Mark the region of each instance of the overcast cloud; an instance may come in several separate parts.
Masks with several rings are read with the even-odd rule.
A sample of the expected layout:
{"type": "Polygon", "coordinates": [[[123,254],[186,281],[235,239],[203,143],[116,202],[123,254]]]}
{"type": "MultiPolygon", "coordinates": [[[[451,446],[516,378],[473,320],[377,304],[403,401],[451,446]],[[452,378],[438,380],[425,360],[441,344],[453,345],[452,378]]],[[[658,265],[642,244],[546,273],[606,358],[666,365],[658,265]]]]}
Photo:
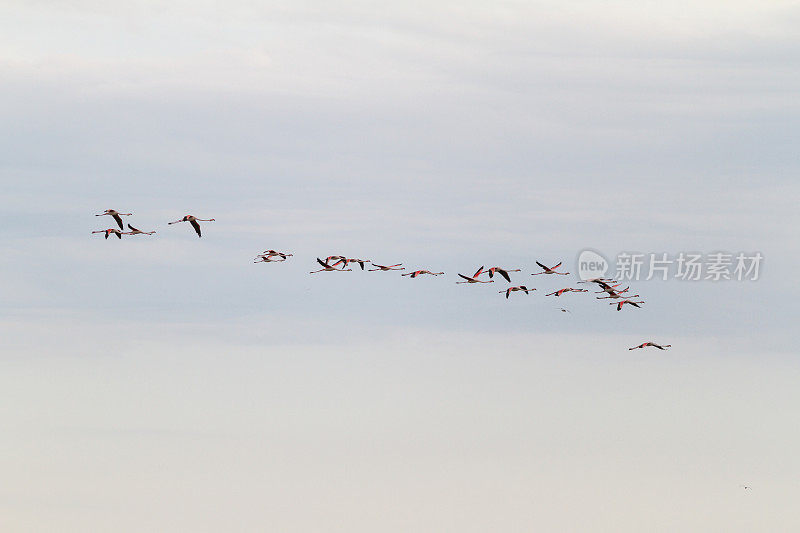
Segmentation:
{"type": "Polygon", "coordinates": [[[332,2],[9,2],[0,3],[0,326],[4,488],[0,500],[5,529],[16,531],[201,531],[274,529],[284,531],[794,531],[800,526],[797,445],[796,281],[797,243],[800,10],[795,2],[466,2],[332,2]],[[537,260],[574,271],[577,254],[588,247],[613,259],[618,252],[762,252],[761,279],[750,282],[639,281],[630,283],[646,302],[643,309],[618,312],[588,295],[543,296],[576,279],[529,278],[537,260]],[[448,273],[440,278],[410,280],[391,273],[308,274],[320,257],[338,253],[448,273]],[[470,274],[482,264],[525,269],[512,277],[539,290],[507,301],[498,292],[506,285],[456,286],[456,272],[470,274]],[[135,213],[126,222],[157,235],[105,240],[91,233],[114,223],[93,215],[109,208],[135,213]],[[252,265],[252,256],[270,247],[295,253],[287,263],[252,265]],[[215,219],[198,240],[187,224],[166,226],[186,214],[215,219]],[[647,339],[673,344],[670,352],[627,351],[647,339]]]}

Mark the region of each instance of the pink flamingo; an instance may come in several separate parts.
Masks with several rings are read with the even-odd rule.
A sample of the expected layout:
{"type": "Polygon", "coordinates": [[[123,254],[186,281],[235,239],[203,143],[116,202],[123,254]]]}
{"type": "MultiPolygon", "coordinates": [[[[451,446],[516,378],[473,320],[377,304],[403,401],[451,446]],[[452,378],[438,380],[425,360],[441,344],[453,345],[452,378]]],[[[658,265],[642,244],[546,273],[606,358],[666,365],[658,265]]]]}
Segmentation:
{"type": "Polygon", "coordinates": [[[182,219],[172,222],[167,223],[170,225],[175,224],[181,222],[190,222],[194,228],[198,236],[201,237],[201,230],[198,221],[215,221],[215,218],[209,219],[200,219],[192,215],[185,215],[182,219]]]}
{"type": "Polygon", "coordinates": [[[120,230],[124,230],[123,221],[122,223],[121,215],[128,216],[132,215],[132,213],[121,213],[116,211],[112,209],[108,209],[101,213],[94,216],[102,216],[107,215],[112,216],[119,226],[120,230]]]}
{"type": "Polygon", "coordinates": [[[537,261],[536,260],[536,264],[541,267],[545,271],[531,274],[532,275],[549,274],[568,275],[570,272],[558,272],[554,270],[561,266],[562,262],[560,262],[556,265],[552,267],[548,267],[537,261]]]}
{"type": "Polygon", "coordinates": [[[285,261],[288,257],[293,256],[293,254],[278,252],[274,250],[268,250],[256,256],[256,259],[262,258],[267,260],[262,262],[276,262],[285,261]],[[274,257],[279,257],[282,259],[271,259],[274,257]]]}
{"type": "Polygon", "coordinates": [[[383,271],[400,270],[404,270],[405,268],[400,266],[403,264],[401,263],[387,266],[375,264],[376,263],[371,263],[373,267],[374,266],[378,268],[370,269],[367,271],[383,271]],[[402,267],[400,268],[395,268],[397,267],[402,267]]]}
{"type": "Polygon", "coordinates": [[[621,290],[617,289],[622,283],[618,283],[614,285],[609,285],[606,283],[599,283],[600,288],[601,286],[601,291],[595,292],[595,294],[601,294],[606,292],[607,296],[597,297],[597,299],[609,299],[630,298],[638,297],[641,296],[637,294],[633,295],[624,295],[630,288],[629,286],[621,290]]]}
{"type": "Polygon", "coordinates": [[[484,281],[478,279],[478,277],[483,271],[483,267],[482,265],[471,278],[460,273],[457,275],[467,281],[456,282],[457,284],[468,283],[489,283],[494,282],[494,280],[484,281]]]}
{"type": "Polygon", "coordinates": [[[549,296],[554,295],[554,296],[558,297],[567,292],[588,292],[587,290],[583,289],[568,288],[564,288],[562,289],[561,289],[545,295],[545,296],[549,296]]]}
{"type": "Polygon", "coordinates": [[[129,232],[124,232],[124,234],[133,235],[140,234],[151,235],[156,233],[156,231],[145,232],[137,229],[130,225],[130,224],[126,224],[130,230],[129,232]]]}
{"type": "Polygon", "coordinates": [[[352,271],[352,269],[346,269],[344,268],[340,269],[328,264],[321,259],[317,258],[318,263],[322,266],[322,269],[315,271],[310,272],[310,274],[316,273],[324,271],[335,271],[339,272],[344,271],[352,271]]]}
{"type": "Polygon", "coordinates": [[[529,289],[526,287],[521,285],[521,286],[510,287],[507,289],[503,291],[499,291],[499,293],[505,293],[506,295],[506,299],[508,299],[510,295],[511,292],[520,291],[524,291],[527,295],[531,291],[537,290],[535,288],[529,289]]]}
{"type": "Polygon", "coordinates": [[[615,282],[615,280],[607,278],[593,278],[585,280],[584,280],[577,282],[580,283],[596,283],[602,286],[611,283],[615,282]]]}
{"type": "Polygon", "coordinates": [[[601,286],[601,291],[595,292],[595,294],[599,294],[606,293],[610,295],[616,294],[620,294],[624,293],[628,291],[630,287],[629,286],[624,289],[620,290],[616,289],[622,284],[617,284],[612,286],[605,284],[601,286]]]}
{"type": "Polygon", "coordinates": [[[357,263],[360,265],[362,272],[365,268],[365,263],[371,262],[369,261],[371,260],[355,259],[346,259],[346,264],[353,263],[357,263]]]}
{"type": "Polygon", "coordinates": [[[261,255],[256,257],[256,260],[254,260],[254,263],[267,262],[283,262],[287,260],[284,258],[274,258],[276,257],[280,257],[278,256],[261,255]]]}
{"type": "Polygon", "coordinates": [[[619,312],[622,308],[624,304],[629,304],[634,306],[635,307],[640,308],[640,304],[646,303],[643,301],[635,302],[631,300],[626,299],[618,302],[611,302],[608,304],[612,305],[616,305],[619,312]]]}
{"type": "Polygon", "coordinates": [[[501,275],[505,279],[509,282],[512,282],[508,273],[511,272],[518,272],[522,269],[505,269],[498,267],[492,267],[484,272],[488,272],[490,278],[492,278],[495,272],[501,275]]]}
{"type": "Polygon", "coordinates": [[[640,294],[628,295],[622,294],[628,291],[629,287],[619,292],[614,291],[608,292],[608,296],[596,297],[596,299],[610,299],[631,298],[640,297],[640,294]]]}
{"type": "Polygon", "coordinates": [[[427,270],[417,270],[417,271],[401,274],[401,276],[410,276],[412,279],[424,274],[436,276],[444,274],[444,272],[435,273],[427,270]]]}
{"type": "Polygon", "coordinates": [[[330,264],[330,261],[335,260],[337,261],[331,265],[335,267],[341,264],[342,268],[346,267],[348,263],[348,259],[344,256],[340,255],[332,255],[325,258],[324,261],[325,264],[330,264]]]}
{"type": "Polygon", "coordinates": [[[650,346],[657,348],[661,350],[665,350],[667,348],[672,346],[670,345],[660,345],[650,341],[641,344],[637,346],[628,349],[631,350],[638,349],[650,346]]]}
{"type": "Polygon", "coordinates": [[[578,283],[595,283],[603,290],[601,291],[606,291],[612,288],[620,286],[615,280],[600,278],[594,278],[589,280],[579,281],[578,283]],[[615,285],[611,285],[611,283],[616,283],[615,285]]]}
{"type": "Polygon", "coordinates": [[[93,231],[92,234],[103,233],[105,234],[105,239],[109,239],[108,238],[110,234],[115,234],[120,240],[122,237],[123,233],[118,230],[115,228],[109,228],[109,229],[98,231],[93,231]]]}

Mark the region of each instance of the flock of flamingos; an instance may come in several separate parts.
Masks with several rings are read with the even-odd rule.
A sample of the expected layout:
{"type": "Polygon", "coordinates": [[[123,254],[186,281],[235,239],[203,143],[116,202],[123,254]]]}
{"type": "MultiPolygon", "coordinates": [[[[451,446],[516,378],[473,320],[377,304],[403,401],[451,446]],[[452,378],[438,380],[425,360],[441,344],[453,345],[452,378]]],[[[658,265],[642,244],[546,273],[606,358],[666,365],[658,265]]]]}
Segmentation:
{"type": "MultiPolygon", "coordinates": [[[[309,273],[353,271],[347,266],[354,263],[359,265],[361,270],[374,271],[394,271],[405,270],[401,263],[390,265],[380,265],[366,259],[350,258],[340,255],[333,255],[323,259],[317,258],[317,262],[322,267],[309,273]],[[366,263],[376,268],[365,269],[366,263]]],[[[601,290],[595,294],[606,294],[596,299],[612,299],[611,305],[615,305],[620,312],[625,304],[638,308],[645,301],[634,301],[639,295],[626,294],[630,287],[619,289],[620,283],[608,278],[592,278],[577,283],[595,283],[601,290]]],[[[493,278],[496,273],[511,284],[510,272],[520,272],[522,269],[505,269],[497,266],[486,269],[482,265],[472,276],[457,274],[463,281],[455,282],[459,284],[490,283],[495,282],[493,278]],[[488,274],[489,279],[479,279],[484,274],[488,274]]],[[[110,208],[102,213],[94,216],[111,216],[116,222],[120,229],[111,228],[91,232],[95,234],[104,234],[106,240],[111,234],[122,240],[122,235],[153,235],[156,231],[142,231],[127,224],[129,231],[125,231],[122,216],[129,216],[133,213],[121,213],[110,208]]],[[[293,254],[271,250],[267,250],[256,256],[254,263],[269,262],[284,262],[293,254]]],[[[191,215],[186,215],[180,219],[167,224],[171,225],[183,222],[189,222],[199,237],[203,236],[199,222],[210,222],[216,219],[201,219],[191,215]]],[[[561,262],[550,268],[537,261],[536,264],[543,270],[530,275],[569,275],[569,272],[560,272],[561,262]]],[[[523,291],[526,295],[537,289],[519,285],[510,287],[500,291],[508,299],[512,292],[523,291]]],[[[445,273],[426,270],[416,270],[400,274],[412,278],[424,275],[438,276],[445,273]]],[[[587,289],[566,287],[544,295],[559,297],[568,292],[588,292],[587,289]]],[[[653,347],[663,351],[672,345],[660,345],[650,340],[628,350],[653,347]]],[[[566,309],[559,308],[563,312],[570,312],[566,309]]]]}

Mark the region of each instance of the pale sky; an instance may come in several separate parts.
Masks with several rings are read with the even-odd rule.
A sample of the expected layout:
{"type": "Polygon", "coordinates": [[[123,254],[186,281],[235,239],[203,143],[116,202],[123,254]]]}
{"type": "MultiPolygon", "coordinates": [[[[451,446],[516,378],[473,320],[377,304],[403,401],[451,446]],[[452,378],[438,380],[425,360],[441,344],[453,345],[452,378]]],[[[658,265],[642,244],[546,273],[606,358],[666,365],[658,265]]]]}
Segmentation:
{"type": "Polygon", "coordinates": [[[0,3],[0,278],[0,432],[0,528],[4,531],[283,531],[287,532],[796,531],[800,528],[800,388],[795,334],[797,241],[800,8],[796,2],[461,2],[350,3],[13,1],[0,3]],[[613,258],[618,252],[761,252],[764,258],[759,281],[632,281],[645,306],[620,312],[586,294],[543,295],[576,282],[575,277],[531,276],[537,260],[574,271],[577,254],[588,247],[613,258]],[[396,273],[308,274],[318,257],[340,254],[446,272],[447,276],[411,280],[396,273]],[[511,279],[538,289],[531,296],[497,294],[508,284],[456,285],[456,272],[471,274],[481,265],[524,269],[511,279]],[[90,233],[114,222],[93,215],[109,208],[134,214],[125,221],[157,235],[106,240],[90,233]],[[253,265],[255,253],[271,248],[295,253],[286,263],[253,265]],[[213,219],[199,240],[187,224],[166,225],[188,213],[213,219]],[[649,339],[674,345],[669,351],[626,349],[649,339]]]}

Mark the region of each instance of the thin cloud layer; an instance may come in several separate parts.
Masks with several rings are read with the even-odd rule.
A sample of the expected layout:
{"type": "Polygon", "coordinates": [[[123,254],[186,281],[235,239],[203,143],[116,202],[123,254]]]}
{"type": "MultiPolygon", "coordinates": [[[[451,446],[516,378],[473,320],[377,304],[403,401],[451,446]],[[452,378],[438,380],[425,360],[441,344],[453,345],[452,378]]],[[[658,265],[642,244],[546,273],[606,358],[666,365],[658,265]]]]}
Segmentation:
{"type": "Polygon", "coordinates": [[[639,530],[655,521],[665,530],[787,530],[800,523],[796,509],[797,369],[794,363],[798,198],[796,143],[800,12],[795,2],[494,2],[311,3],[7,2],[0,6],[0,228],[1,385],[8,398],[0,418],[9,446],[0,467],[9,481],[0,511],[12,530],[246,530],[266,521],[283,532],[339,528],[346,531],[639,530]],[[762,252],[765,262],[758,282],[631,282],[647,303],[640,309],[617,311],[590,293],[544,297],[576,280],[566,276],[529,276],[538,260],[574,271],[577,254],[586,247],[603,253],[762,252]],[[438,278],[412,280],[395,272],[307,273],[330,253],[447,272],[438,278]],[[456,273],[472,273],[479,265],[524,269],[511,278],[538,291],[505,300],[499,280],[487,286],[455,285],[456,273]],[[126,222],[156,235],[108,239],[90,233],[114,223],[95,214],[111,208],[133,213],[126,222]],[[255,254],[271,247],[295,254],[284,263],[252,264],[255,254]],[[210,219],[200,240],[186,224],[166,225],[187,214],[210,219]],[[667,353],[626,349],[648,340],[673,345],[667,353]]]}

